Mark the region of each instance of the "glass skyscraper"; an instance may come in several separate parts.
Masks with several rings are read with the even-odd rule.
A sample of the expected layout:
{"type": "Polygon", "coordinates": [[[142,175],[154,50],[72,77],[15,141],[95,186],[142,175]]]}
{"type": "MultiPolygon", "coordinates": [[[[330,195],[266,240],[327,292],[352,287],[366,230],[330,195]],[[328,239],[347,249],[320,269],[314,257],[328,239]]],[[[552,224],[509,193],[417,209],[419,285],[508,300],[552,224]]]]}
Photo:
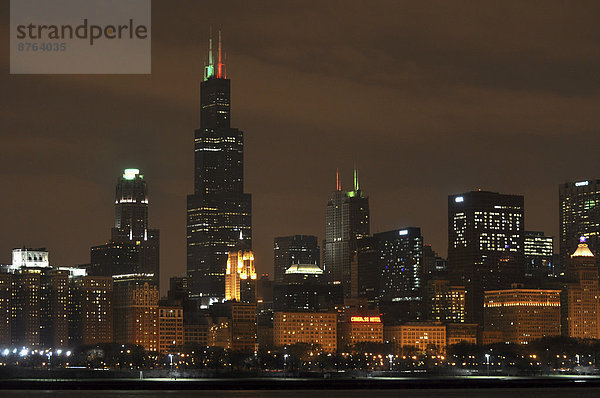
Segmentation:
{"type": "Polygon", "coordinates": [[[370,232],[369,205],[368,197],[365,196],[359,186],[357,169],[354,173],[354,186],[352,191],[343,191],[338,174],[336,190],[327,204],[326,219],[326,237],[324,247],[324,270],[331,282],[343,284],[345,297],[349,297],[351,293],[351,262],[357,247],[357,240],[368,237],[370,232]]]}
{"type": "Polygon", "coordinates": [[[201,298],[207,304],[214,300],[219,300],[225,298],[225,284],[224,280],[227,260],[229,250],[242,240],[251,248],[252,239],[251,222],[251,195],[244,192],[244,182],[243,153],[244,147],[243,132],[230,126],[231,109],[230,94],[230,81],[226,76],[225,66],[222,62],[220,32],[217,57],[213,58],[212,37],[209,41],[208,63],[205,68],[204,77],[200,89],[200,128],[194,131],[194,193],[187,197],[187,270],[189,278],[191,297],[201,298]]]}

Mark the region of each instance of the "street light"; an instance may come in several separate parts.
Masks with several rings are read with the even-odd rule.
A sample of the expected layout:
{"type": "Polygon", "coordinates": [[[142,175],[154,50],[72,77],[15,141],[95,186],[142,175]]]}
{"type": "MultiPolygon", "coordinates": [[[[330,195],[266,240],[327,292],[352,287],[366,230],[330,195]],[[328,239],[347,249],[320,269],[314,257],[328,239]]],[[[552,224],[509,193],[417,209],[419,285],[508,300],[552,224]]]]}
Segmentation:
{"type": "Polygon", "coordinates": [[[487,374],[489,377],[490,371],[490,354],[485,354],[487,365],[487,374]]]}

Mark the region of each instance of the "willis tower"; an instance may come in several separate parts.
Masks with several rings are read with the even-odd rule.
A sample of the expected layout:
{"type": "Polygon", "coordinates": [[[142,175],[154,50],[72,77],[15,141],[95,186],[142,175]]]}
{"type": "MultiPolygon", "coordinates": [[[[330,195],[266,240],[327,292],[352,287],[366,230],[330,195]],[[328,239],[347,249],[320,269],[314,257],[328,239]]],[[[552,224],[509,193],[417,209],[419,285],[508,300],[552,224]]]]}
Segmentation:
{"type": "Polygon", "coordinates": [[[221,35],[219,31],[217,62],[213,56],[212,36],[209,40],[208,62],[204,69],[204,78],[200,86],[200,128],[194,131],[194,194],[187,196],[187,272],[190,279],[190,294],[192,298],[200,299],[203,305],[207,305],[214,301],[225,299],[225,276],[228,251],[242,241],[250,248],[252,240],[251,221],[251,195],[244,192],[243,148],[244,150],[243,132],[230,126],[231,109],[230,104],[230,81],[226,76],[225,64],[222,62],[221,35]]]}

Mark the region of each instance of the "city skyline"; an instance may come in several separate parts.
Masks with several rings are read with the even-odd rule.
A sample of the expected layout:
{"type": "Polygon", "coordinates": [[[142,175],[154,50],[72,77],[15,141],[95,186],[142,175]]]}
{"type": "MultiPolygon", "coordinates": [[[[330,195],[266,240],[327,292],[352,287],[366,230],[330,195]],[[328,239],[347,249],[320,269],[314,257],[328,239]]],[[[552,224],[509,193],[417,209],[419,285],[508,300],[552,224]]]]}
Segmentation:
{"type": "MultiPolygon", "coordinates": [[[[429,37],[418,29],[427,19],[405,6],[399,6],[407,22],[391,34],[390,21],[360,18],[356,7],[336,11],[329,5],[320,16],[299,5],[298,16],[314,18],[316,29],[303,35],[291,27],[284,30],[285,20],[297,23],[296,17],[278,15],[276,7],[261,17],[279,25],[276,34],[231,17],[209,7],[203,13],[222,21],[236,112],[232,123],[246,131],[246,191],[254,194],[253,224],[257,271],[273,274],[273,237],[301,234],[325,237],[325,204],[335,185],[335,169],[341,169],[344,190],[350,186],[353,165],[361,170],[361,184],[370,197],[372,234],[408,226],[420,226],[425,242],[446,257],[446,196],[477,189],[525,196],[525,230],[537,230],[558,238],[558,184],[597,177],[593,148],[599,139],[596,132],[598,96],[592,71],[599,59],[586,55],[599,44],[581,40],[583,32],[571,27],[569,17],[555,22],[559,10],[586,25],[594,10],[567,10],[549,6],[545,14],[509,21],[504,29],[492,24],[491,33],[478,24],[460,29],[443,19],[444,6],[430,17],[439,24],[429,37]],[[318,70],[307,69],[308,62],[285,49],[313,45],[321,40],[322,49],[313,54],[320,61],[318,70]],[[548,39],[527,40],[505,47],[499,34],[512,27],[528,38],[538,30],[549,35],[548,39]],[[347,36],[332,35],[326,19],[339,11],[355,33],[347,36]],[[450,31],[448,54],[436,62],[433,43],[450,31]],[[483,75],[475,59],[458,60],[465,52],[497,67],[483,75]],[[256,42],[269,44],[256,53],[244,28],[257,36],[256,42]],[[373,58],[381,69],[371,73],[361,73],[373,58]],[[570,33],[560,38],[547,32],[561,21],[558,31],[570,33]],[[567,62],[559,58],[573,51],[581,55],[567,62]],[[517,54],[528,54],[527,62],[517,65],[517,54]],[[434,89],[440,78],[447,83],[434,89]],[[581,73],[562,73],[573,68],[581,73]],[[325,83],[332,90],[320,90],[325,83]]],[[[106,220],[112,218],[113,177],[129,166],[141,169],[149,179],[152,225],[161,229],[162,287],[168,277],[185,273],[185,195],[192,191],[192,133],[198,125],[198,90],[209,29],[190,27],[193,22],[163,3],[156,1],[156,54],[152,77],[58,77],[52,76],[2,77],[9,94],[2,102],[8,154],[3,160],[2,182],[19,194],[3,195],[2,207],[13,209],[3,222],[0,263],[8,263],[12,247],[48,247],[53,265],[72,265],[88,262],[90,246],[106,241],[106,220]],[[62,110],[77,107],[80,114],[65,122],[62,110]],[[172,34],[163,30],[176,19],[185,26],[172,34]],[[24,115],[22,109],[36,109],[41,118],[24,115]],[[193,37],[177,36],[182,32],[194,31],[193,37]],[[145,145],[135,146],[140,137],[146,138],[145,145]],[[50,102],[45,91],[54,92],[50,102]],[[29,100],[32,108],[22,106],[29,100]]],[[[482,21],[502,19],[487,8],[482,21]]],[[[239,16],[242,10],[235,6],[228,12],[239,16]]],[[[0,65],[7,71],[7,50],[0,65]]],[[[197,26],[207,26],[211,21],[202,20],[197,26]]]]}

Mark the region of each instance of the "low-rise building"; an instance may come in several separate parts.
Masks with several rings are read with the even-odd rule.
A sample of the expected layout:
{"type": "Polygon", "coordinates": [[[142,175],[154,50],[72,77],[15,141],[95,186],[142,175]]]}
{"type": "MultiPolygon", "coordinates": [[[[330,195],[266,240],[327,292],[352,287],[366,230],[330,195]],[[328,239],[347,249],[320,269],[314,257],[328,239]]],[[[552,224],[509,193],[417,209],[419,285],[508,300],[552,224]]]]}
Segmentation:
{"type": "Polygon", "coordinates": [[[275,346],[289,346],[297,343],[318,344],[325,352],[335,352],[337,349],[337,313],[323,312],[274,312],[274,319],[273,338],[275,346]]]}

